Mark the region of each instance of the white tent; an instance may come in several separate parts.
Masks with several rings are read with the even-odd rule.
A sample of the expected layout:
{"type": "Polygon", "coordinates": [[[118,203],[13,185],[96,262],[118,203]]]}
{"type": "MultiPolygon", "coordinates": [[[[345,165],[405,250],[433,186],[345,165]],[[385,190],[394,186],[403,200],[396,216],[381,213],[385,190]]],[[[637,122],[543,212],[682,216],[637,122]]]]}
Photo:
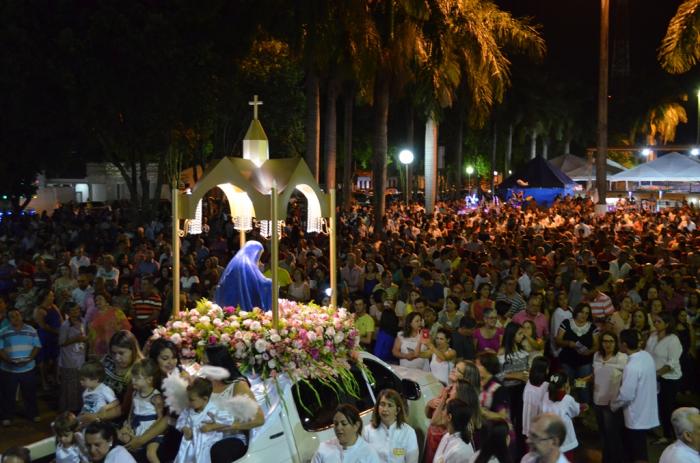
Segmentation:
{"type": "MultiPolygon", "coordinates": [[[[564,154],[549,161],[558,167],[568,176],[573,180],[579,182],[593,180],[596,178],[595,165],[590,163],[586,159],[570,154],[564,154]]],[[[609,182],[611,176],[627,169],[621,164],[606,158],[606,171],[609,182]]]]}
{"type": "Polygon", "coordinates": [[[607,179],[614,182],[620,181],[677,182],[700,182],[700,163],[689,157],[676,152],[658,158],[653,161],[644,163],[632,169],[621,172],[607,179]]]}

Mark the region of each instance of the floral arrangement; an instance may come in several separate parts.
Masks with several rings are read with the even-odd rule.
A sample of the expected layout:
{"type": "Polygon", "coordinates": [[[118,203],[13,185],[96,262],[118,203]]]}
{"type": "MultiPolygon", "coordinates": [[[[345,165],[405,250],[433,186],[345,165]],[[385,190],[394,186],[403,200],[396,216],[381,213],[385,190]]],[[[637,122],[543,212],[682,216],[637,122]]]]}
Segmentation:
{"type": "Polygon", "coordinates": [[[316,378],[352,394],[357,391],[356,381],[349,371],[351,361],[359,356],[359,334],[354,325],[354,317],[343,308],[336,309],[314,305],[306,305],[279,299],[279,330],[273,329],[272,314],[257,308],[247,312],[233,307],[223,307],[202,298],[194,309],[182,311],[164,326],[159,326],[154,330],[152,339],[163,337],[167,338],[180,347],[182,358],[194,358],[202,353],[206,345],[221,343],[228,346],[241,371],[249,376],[274,380],[279,374],[285,374],[294,382],[316,378]]]}

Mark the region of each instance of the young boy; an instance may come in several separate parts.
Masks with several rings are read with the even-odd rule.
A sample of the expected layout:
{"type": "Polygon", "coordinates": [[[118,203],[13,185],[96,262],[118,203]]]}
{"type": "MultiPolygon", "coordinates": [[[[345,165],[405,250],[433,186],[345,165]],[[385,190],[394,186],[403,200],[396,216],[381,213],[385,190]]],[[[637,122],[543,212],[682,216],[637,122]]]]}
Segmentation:
{"type": "Polygon", "coordinates": [[[104,376],[104,368],[101,363],[94,361],[90,361],[83,364],[79,371],[81,385],[84,389],[83,394],[83,406],[80,413],[79,420],[84,424],[104,418],[106,412],[114,408],[119,407],[119,402],[113,390],[108,386],[102,383],[104,376]]]}

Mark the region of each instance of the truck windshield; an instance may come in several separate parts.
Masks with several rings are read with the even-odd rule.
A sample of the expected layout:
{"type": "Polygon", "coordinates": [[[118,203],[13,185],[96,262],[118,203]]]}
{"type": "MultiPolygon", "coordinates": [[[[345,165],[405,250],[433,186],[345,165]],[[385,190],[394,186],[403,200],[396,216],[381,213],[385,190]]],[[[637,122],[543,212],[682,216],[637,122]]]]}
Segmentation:
{"type": "Polygon", "coordinates": [[[370,391],[365,380],[357,366],[353,365],[351,371],[356,380],[359,387],[359,398],[337,391],[317,380],[309,380],[310,385],[305,382],[297,382],[293,387],[292,395],[303,427],[306,431],[315,432],[324,430],[332,426],[332,422],[336,407],[341,403],[349,403],[353,405],[362,413],[372,409],[374,405],[370,391]]]}

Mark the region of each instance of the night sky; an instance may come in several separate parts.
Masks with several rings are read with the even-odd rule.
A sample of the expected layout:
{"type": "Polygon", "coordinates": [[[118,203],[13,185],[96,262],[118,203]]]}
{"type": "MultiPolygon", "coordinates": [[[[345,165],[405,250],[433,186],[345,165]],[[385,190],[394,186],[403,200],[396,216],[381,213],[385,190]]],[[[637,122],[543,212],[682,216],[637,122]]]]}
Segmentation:
{"type": "MultiPolygon", "coordinates": [[[[547,44],[547,55],[543,64],[546,70],[559,79],[571,78],[583,83],[594,99],[597,92],[600,0],[497,0],[497,4],[517,16],[529,16],[542,26],[542,31],[547,44]]],[[[682,0],[626,0],[629,5],[625,16],[617,7],[621,0],[610,0],[611,15],[610,48],[610,65],[615,64],[614,41],[622,39],[628,35],[632,79],[643,85],[655,86],[662,81],[669,83],[688,93],[689,99],[685,106],[689,122],[679,127],[676,143],[689,143],[694,142],[697,112],[696,92],[700,85],[700,68],[696,67],[682,76],[672,77],[666,75],[659,65],[656,54],[669,22],[682,0]],[[627,20],[628,34],[624,34],[624,16],[627,20]]],[[[621,88],[626,86],[628,82],[621,82],[611,70],[610,77],[610,94],[614,100],[621,88]]],[[[610,117],[615,118],[615,109],[613,104],[610,117]]]]}

